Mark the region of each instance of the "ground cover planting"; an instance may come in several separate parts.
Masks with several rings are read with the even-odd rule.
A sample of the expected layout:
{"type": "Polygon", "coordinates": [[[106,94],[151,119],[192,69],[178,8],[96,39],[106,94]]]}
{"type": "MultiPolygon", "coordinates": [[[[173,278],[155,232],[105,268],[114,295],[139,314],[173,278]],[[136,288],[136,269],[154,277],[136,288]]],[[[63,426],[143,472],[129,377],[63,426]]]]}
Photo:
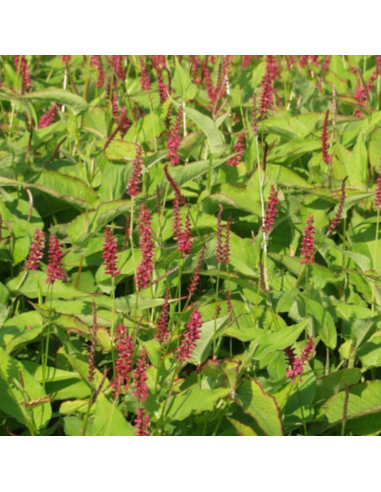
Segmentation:
{"type": "Polygon", "coordinates": [[[380,230],[381,190],[381,55],[0,55],[0,435],[21,436],[368,436],[381,434],[381,301],[380,288],[381,252],[380,230]]]}

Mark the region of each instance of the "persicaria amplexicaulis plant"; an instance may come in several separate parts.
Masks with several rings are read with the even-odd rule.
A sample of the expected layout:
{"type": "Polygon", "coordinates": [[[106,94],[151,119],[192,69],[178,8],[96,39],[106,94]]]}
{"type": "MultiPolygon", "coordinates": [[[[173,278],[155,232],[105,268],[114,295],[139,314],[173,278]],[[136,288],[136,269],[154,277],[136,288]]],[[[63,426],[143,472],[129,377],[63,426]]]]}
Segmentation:
{"type": "Polygon", "coordinates": [[[381,204],[381,164],[380,166],[379,177],[378,179],[377,186],[375,194],[376,195],[375,202],[376,207],[380,208],[381,204]]]}
{"type": "MultiPolygon", "coordinates": [[[[300,357],[296,357],[295,353],[295,349],[291,347],[285,350],[286,357],[290,368],[287,369],[287,379],[291,379],[295,383],[297,378],[303,374],[306,365],[310,356],[314,353],[315,343],[313,337],[309,337],[307,346],[303,349],[300,357]]],[[[299,382],[303,382],[302,380],[299,382]]]]}
{"type": "Polygon", "coordinates": [[[148,93],[151,89],[151,81],[149,75],[148,76],[146,65],[144,59],[142,55],[139,55],[139,60],[141,71],[140,80],[142,89],[148,93]]]}
{"type": "Polygon", "coordinates": [[[66,280],[67,275],[66,274],[62,267],[62,263],[63,255],[58,238],[52,233],[49,240],[49,259],[47,271],[47,276],[46,283],[53,284],[57,280],[66,280]]]}
{"type": "Polygon", "coordinates": [[[103,255],[103,265],[105,266],[105,270],[106,274],[111,276],[114,280],[120,273],[117,266],[117,254],[118,250],[117,243],[115,239],[111,228],[104,229],[105,238],[104,236],[103,255]]]}
{"type": "Polygon", "coordinates": [[[38,128],[40,129],[45,128],[49,126],[53,123],[55,118],[56,118],[58,110],[58,104],[53,104],[49,110],[43,115],[41,117],[38,124],[38,128]]]}
{"type": "Polygon", "coordinates": [[[22,85],[21,90],[22,94],[23,94],[28,91],[31,87],[31,79],[29,67],[27,62],[26,59],[25,55],[14,55],[14,64],[17,71],[20,75],[22,80],[22,85]]]}
{"type": "Polygon", "coordinates": [[[272,185],[270,193],[265,216],[263,220],[263,225],[262,229],[265,234],[269,234],[272,232],[275,218],[278,212],[277,208],[276,208],[279,204],[278,193],[274,185],[272,185]]]}
{"type": "Polygon", "coordinates": [[[133,373],[133,391],[132,395],[136,397],[139,403],[139,408],[135,422],[135,426],[137,430],[137,435],[140,437],[148,436],[149,420],[150,420],[145,411],[144,404],[147,399],[149,395],[148,387],[146,383],[148,379],[146,374],[147,364],[146,360],[148,353],[143,349],[140,354],[136,369],[133,373]]]}
{"type": "Polygon", "coordinates": [[[99,88],[103,87],[105,82],[106,75],[103,64],[101,55],[91,55],[91,65],[95,67],[97,71],[97,74],[96,87],[99,88]]]}
{"type": "Polygon", "coordinates": [[[40,263],[41,259],[43,258],[45,245],[45,233],[37,229],[36,229],[27,262],[27,269],[33,271],[38,270],[40,263]]]}
{"type": "Polygon", "coordinates": [[[140,243],[140,249],[142,253],[142,260],[137,270],[136,281],[137,289],[140,290],[147,288],[150,282],[150,281],[154,266],[154,245],[151,228],[151,219],[149,211],[143,204],[141,207],[139,221],[140,243]]]}
{"type": "Polygon", "coordinates": [[[306,265],[315,263],[315,233],[314,218],[311,214],[306,222],[306,226],[303,235],[303,239],[301,249],[301,254],[302,258],[301,260],[301,264],[306,264],[306,265]]]}
{"type": "Polygon", "coordinates": [[[245,139],[247,135],[247,133],[245,132],[240,134],[236,143],[233,148],[234,148],[235,153],[239,154],[235,156],[227,162],[227,166],[238,167],[242,159],[242,157],[245,151],[245,139]]]}
{"type": "Polygon", "coordinates": [[[168,326],[169,324],[169,313],[170,307],[169,302],[170,294],[170,290],[168,287],[165,294],[165,301],[161,311],[160,317],[157,324],[157,331],[155,335],[155,339],[161,344],[168,342],[170,335],[168,326]]]}
{"type": "Polygon", "coordinates": [[[131,374],[133,366],[133,357],[135,349],[132,337],[128,335],[128,330],[122,323],[116,329],[117,334],[115,342],[117,353],[117,359],[115,364],[116,376],[112,384],[114,390],[116,395],[119,395],[123,390],[126,391],[131,380],[131,374]]]}
{"type": "Polygon", "coordinates": [[[189,297],[191,298],[196,293],[199,283],[201,270],[204,259],[206,248],[205,244],[201,251],[197,265],[191,280],[190,285],[188,289],[189,297]]]}
{"type": "Polygon", "coordinates": [[[179,165],[180,159],[178,153],[180,146],[180,132],[183,115],[183,110],[181,106],[178,111],[174,125],[170,131],[170,135],[168,141],[168,159],[171,166],[179,165]]]}
{"type": "Polygon", "coordinates": [[[133,164],[132,176],[130,177],[127,192],[127,194],[131,196],[136,196],[140,193],[139,185],[140,179],[142,172],[143,163],[142,156],[142,147],[138,144],[135,158],[133,164]]]}
{"type": "Polygon", "coordinates": [[[200,339],[201,329],[203,322],[201,314],[195,305],[191,317],[191,319],[187,325],[187,331],[184,337],[180,347],[176,353],[176,357],[182,362],[184,362],[191,357],[194,351],[196,345],[196,341],[200,339]]]}
{"type": "Polygon", "coordinates": [[[339,206],[337,211],[330,224],[328,228],[328,233],[331,234],[336,230],[341,220],[343,215],[346,198],[346,191],[345,184],[346,180],[344,180],[342,185],[341,192],[341,196],[339,206]]]}
{"type": "Polygon", "coordinates": [[[222,233],[222,218],[223,208],[221,204],[219,212],[217,219],[217,237],[216,258],[217,264],[226,263],[226,264],[230,263],[230,236],[232,221],[233,220],[229,217],[226,228],[225,239],[225,243],[223,242],[222,233]]]}
{"type": "Polygon", "coordinates": [[[326,113],[322,131],[321,139],[322,145],[322,153],[324,162],[328,164],[331,162],[332,158],[329,153],[328,138],[328,133],[329,115],[329,111],[326,112],[326,113]]]}

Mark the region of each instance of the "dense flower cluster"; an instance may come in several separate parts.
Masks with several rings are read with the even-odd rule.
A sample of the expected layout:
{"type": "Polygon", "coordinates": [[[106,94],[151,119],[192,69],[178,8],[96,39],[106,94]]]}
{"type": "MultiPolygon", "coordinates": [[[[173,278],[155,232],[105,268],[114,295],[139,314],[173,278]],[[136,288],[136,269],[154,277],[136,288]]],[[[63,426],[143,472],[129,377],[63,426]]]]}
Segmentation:
{"type": "Polygon", "coordinates": [[[129,383],[131,380],[131,374],[133,365],[134,345],[132,337],[128,336],[127,328],[121,323],[117,328],[117,335],[115,341],[117,353],[117,359],[115,365],[116,377],[112,384],[114,390],[116,395],[120,394],[122,390],[126,391],[129,383]]]}
{"type": "Polygon", "coordinates": [[[330,224],[328,228],[328,233],[331,234],[336,230],[341,220],[343,215],[346,198],[346,194],[345,181],[347,180],[344,180],[342,185],[341,192],[341,196],[339,206],[337,211],[330,224]]]}
{"type": "Polygon", "coordinates": [[[51,234],[49,242],[49,259],[47,271],[47,276],[46,283],[53,284],[57,280],[66,280],[66,272],[62,268],[62,263],[63,255],[58,238],[53,234],[51,234]]]}
{"type": "Polygon", "coordinates": [[[140,193],[139,186],[139,182],[142,171],[143,164],[142,155],[142,147],[138,144],[135,158],[133,162],[133,168],[132,175],[129,180],[129,186],[128,184],[127,194],[131,196],[136,196],[140,193]]]}
{"type": "Polygon", "coordinates": [[[187,331],[180,347],[176,353],[176,357],[182,362],[184,362],[191,357],[194,351],[196,345],[196,341],[200,339],[201,329],[203,322],[202,317],[196,306],[195,306],[192,314],[191,319],[187,325],[187,331]]]}
{"type": "Polygon", "coordinates": [[[103,264],[106,268],[105,269],[106,274],[111,276],[113,278],[117,277],[120,273],[117,267],[117,254],[118,250],[117,243],[113,235],[111,228],[104,229],[105,236],[103,248],[103,264]]]}
{"type": "Polygon", "coordinates": [[[140,249],[142,253],[142,260],[137,270],[136,281],[137,289],[140,290],[147,288],[149,284],[154,266],[154,245],[151,228],[151,220],[149,211],[143,204],[141,207],[139,221],[140,243],[140,249]]]}
{"type": "Polygon", "coordinates": [[[237,167],[240,163],[242,159],[243,155],[245,151],[245,139],[247,135],[246,132],[240,134],[236,143],[233,147],[234,151],[237,155],[230,159],[227,163],[228,166],[237,167]]]}
{"type": "Polygon", "coordinates": [[[206,248],[205,244],[201,251],[199,258],[198,263],[194,272],[190,283],[188,289],[189,297],[191,298],[195,294],[199,284],[200,278],[201,269],[203,264],[206,248]]]}
{"type": "Polygon", "coordinates": [[[181,106],[178,111],[174,125],[170,131],[168,142],[168,155],[167,157],[171,166],[177,165],[181,162],[178,153],[180,146],[180,132],[183,115],[183,110],[181,106]]]}
{"type": "Polygon", "coordinates": [[[306,365],[310,356],[314,353],[315,343],[312,336],[311,338],[310,336],[307,346],[303,349],[300,357],[296,357],[294,348],[290,347],[285,350],[286,357],[290,366],[287,370],[287,378],[292,379],[295,384],[297,378],[303,374],[306,365]]]}
{"type": "Polygon", "coordinates": [[[263,220],[263,225],[262,229],[265,234],[271,234],[273,227],[275,218],[278,212],[277,208],[275,208],[279,205],[278,192],[272,184],[268,203],[267,204],[267,208],[265,216],[263,220]]]}
{"type": "Polygon", "coordinates": [[[377,186],[375,194],[376,195],[375,202],[376,207],[380,207],[381,205],[381,164],[379,173],[380,171],[379,177],[377,182],[377,186]]]}
{"type": "Polygon", "coordinates": [[[150,423],[150,419],[148,415],[147,416],[144,408],[139,408],[137,412],[137,417],[135,421],[135,425],[138,437],[148,437],[149,435],[148,431],[150,423]]]}
{"type": "Polygon", "coordinates": [[[151,81],[149,75],[148,76],[146,65],[144,59],[142,55],[139,55],[139,60],[141,71],[140,79],[141,83],[141,86],[144,91],[149,92],[151,89],[151,81]]]}
{"type": "Polygon", "coordinates": [[[225,244],[223,243],[222,232],[222,216],[223,208],[221,204],[219,212],[217,219],[217,239],[216,256],[216,260],[218,264],[222,263],[226,263],[226,264],[230,263],[230,236],[232,221],[233,220],[229,217],[226,228],[225,237],[225,244]]]}
{"type": "Polygon", "coordinates": [[[148,355],[146,351],[143,349],[140,354],[135,371],[133,373],[133,391],[132,395],[136,397],[141,403],[145,403],[149,395],[148,388],[146,382],[148,378],[146,374],[147,364],[146,359],[148,355]]]}
{"type": "Polygon", "coordinates": [[[29,270],[33,271],[39,269],[39,264],[44,255],[45,241],[45,233],[37,229],[36,229],[27,262],[28,271],[29,270]]]}
{"type": "Polygon", "coordinates": [[[306,226],[304,230],[301,251],[302,261],[301,259],[301,264],[315,264],[315,233],[314,218],[311,214],[306,222],[306,226]]]}
{"type": "Polygon", "coordinates": [[[168,342],[170,334],[168,329],[169,321],[169,313],[170,307],[169,303],[170,293],[169,287],[166,291],[164,304],[162,308],[160,317],[157,324],[157,331],[155,335],[155,339],[161,344],[168,342]]]}
{"type": "Polygon", "coordinates": [[[91,65],[95,67],[97,74],[96,87],[99,88],[103,87],[105,82],[106,75],[103,64],[102,59],[102,55],[91,55],[91,65]]]}
{"type": "Polygon", "coordinates": [[[53,104],[49,110],[41,116],[41,117],[38,124],[38,128],[40,129],[45,128],[51,125],[56,117],[57,116],[58,108],[58,104],[53,104]]]}
{"type": "Polygon", "coordinates": [[[322,153],[324,162],[328,164],[331,162],[332,158],[329,153],[328,138],[328,133],[329,115],[329,111],[326,112],[326,113],[322,131],[321,139],[322,145],[322,153]]]}
{"type": "Polygon", "coordinates": [[[31,86],[31,79],[29,67],[25,55],[14,55],[14,64],[17,71],[20,75],[22,80],[22,85],[21,90],[22,94],[30,90],[31,86]]]}

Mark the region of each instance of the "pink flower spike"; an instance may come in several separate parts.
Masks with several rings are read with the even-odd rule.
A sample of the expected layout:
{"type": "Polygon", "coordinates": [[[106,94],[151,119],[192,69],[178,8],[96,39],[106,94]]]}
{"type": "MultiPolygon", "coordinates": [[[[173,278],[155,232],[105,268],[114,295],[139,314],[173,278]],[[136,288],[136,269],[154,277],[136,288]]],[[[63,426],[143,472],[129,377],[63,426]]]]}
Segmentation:
{"type": "Polygon", "coordinates": [[[103,260],[104,258],[103,264],[106,268],[105,269],[106,274],[111,276],[113,278],[117,277],[120,273],[117,267],[117,254],[118,250],[116,241],[113,235],[111,228],[108,228],[104,230],[105,235],[105,239],[103,247],[103,260]]]}
{"type": "Polygon", "coordinates": [[[302,253],[302,257],[301,264],[315,264],[315,258],[314,256],[315,252],[315,233],[314,218],[311,214],[307,221],[305,229],[304,229],[302,245],[301,249],[302,253]]]}
{"type": "Polygon", "coordinates": [[[332,158],[329,153],[328,138],[328,133],[329,115],[329,111],[326,112],[326,113],[322,131],[321,139],[322,143],[322,149],[323,161],[328,164],[332,162],[332,158]]]}
{"type": "Polygon", "coordinates": [[[140,177],[142,173],[143,162],[142,157],[142,146],[138,145],[136,154],[135,158],[133,162],[133,170],[132,175],[129,180],[129,185],[127,190],[127,194],[131,196],[136,196],[140,193],[139,187],[139,183],[140,177]]]}
{"type": "Polygon", "coordinates": [[[140,248],[142,253],[142,260],[137,270],[136,281],[137,288],[139,291],[148,287],[154,267],[154,250],[155,248],[152,236],[151,225],[151,219],[149,211],[143,204],[141,208],[139,220],[140,244],[140,248]]]}
{"type": "MultiPolygon", "coordinates": [[[[302,351],[301,356],[297,358],[295,355],[295,349],[291,347],[284,350],[288,363],[291,367],[287,371],[287,379],[292,379],[294,384],[297,378],[303,374],[306,365],[310,356],[314,353],[315,343],[313,337],[309,337],[308,343],[306,347],[302,351]]],[[[303,383],[302,379],[300,382],[303,383]]]]}
{"type": "Polygon", "coordinates": [[[137,417],[135,421],[135,427],[137,431],[137,436],[140,437],[148,437],[149,435],[148,431],[150,423],[150,419],[149,416],[147,416],[144,408],[139,408],[137,413],[137,417]]]}
{"type": "Polygon", "coordinates": [[[115,340],[117,353],[117,358],[115,366],[116,372],[116,378],[112,385],[112,386],[115,391],[116,395],[120,394],[122,390],[127,390],[131,377],[131,373],[133,365],[134,344],[131,336],[129,338],[127,328],[122,324],[120,324],[117,329],[117,336],[115,340]]]}
{"type": "Polygon", "coordinates": [[[66,280],[66,272],[62,268],[62,264],[63,254],[61,250],[59,241],[57,237],[53,234],[51,234],[49,242],[49,261],[47,271],[48,276],[45,282],[52,285],[57,280],[66,280]]]}
{"type": "Polygon", "coordinates": [[[180,159],[178,153],[180,146],[180,140],[181,142],[180,135],[181,126],[183,115],[183,109],[184,108],[180,107],[177,114],[175,123],[170,131],[170,135],[168,141],[168,159],[171,166],[179,165],[180,159]]]}
{"type": "Polygon", "coordinates": [[[161,314],[157,324],[157,333],[155,334],[155,338],[161,345],[169,341],[170,334],[168,329],[169,319],[169,313],[170,307],[169,303],[170,293],[170,289],[168,288],[165,295],[165,302],[162,308],[161,314]]]}
{"type": "Polygon", "coordinates": [[[195,306],[192,314],[191,319],[187,325],[187,332],[184,337],[183,341],[180,347],[176,353],[176,358],[177,358],[184,362],[191,357],[194,351],[196,344],[196,340],[200,340],[201,329],[203,322],[202,317],[196,306],[195,306]]]}
{"type": "Polygon", "coordinates": [[[227,165],[233,167],[238,167],[242,159],[243,155],[245,151],[245,139],[247,135],[245,131],[244,133],[240,134],[236,143],[233,148],[234,148],[235,153],[239,153],[238,154],[227,162],[227,165]]]}
{"type": "Polygon", "coordinates": [[[33,241],[30,252],[27,262],[27,266],[28,270],[34,271],[38,269],[40,261],[43,257],[45,244],[45,233],[40,231],[39,229],[36,229],[34,236],[33,241]]]}
{"type": "Polygon", "coordinates": [[[136,369],[133,373],[133,391],[132,395],[136,397],[141,403],[145,403],[149,395],[148,388],[146,382],[148,378],[145,372],[148,366],[146,362],[146,359],[148,355],[146,351],[143,349],[140,354],[136,369]]]}
{"type": "Polygon", "coordinates": [[[274,220],[278,212],[277,208],[275,208],[279,205],[278,192],[272,184],[268,204],[267,202],[267,207],[266,214],[263,220],[263,225],[262,229],[264,234],[269,234],[273,231],[274,220]]]}
{"type": "Polygon", "coordinates": [[[48,127],[53,123],[55,118],[56,118],[58,110],[58,104],[54,103],[51,107],[47,112],[42,115],[39,121],[38,128],[40,129],[48,127]]]}
{"type": "Polygon", "coordinates": [[[376,207],[378,207],[378,209],[381,205],[381,164],[380,166],[380,174],[378,179],[377,186],[375,194],[376,195],[375,202],[376,207]]]}

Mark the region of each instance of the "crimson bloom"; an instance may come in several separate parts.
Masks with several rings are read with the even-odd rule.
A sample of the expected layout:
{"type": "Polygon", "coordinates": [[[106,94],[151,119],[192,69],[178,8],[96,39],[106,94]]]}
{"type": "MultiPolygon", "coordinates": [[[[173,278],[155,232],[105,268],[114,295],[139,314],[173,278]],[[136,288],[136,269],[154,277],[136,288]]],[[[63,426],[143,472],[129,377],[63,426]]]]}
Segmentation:
{"type": "Polygon", "coordinates": [[[375,202],[376,207],[380,207],[381,205],[381,164],[380,167],[380,174],[378,179],[377,186],[375,194],[376,195],[375,202]]]}
{"type": "Polygon", "coordinates": [[[136,196],[140,193],[139,186],[139,182],[142,171],[143,164],[142,155],[142,147],[138,144],[135,158],[133,162],[133,170],[132,175],[129,180],[129,186],[128,184],[127,194],[131,196],[136,196]]]}
{"type": "Polygon", "coordinates": [[[57,237],[53,234],[51,234],[49,242],[49,261],[47,271],[48,277],[47,275],[46,283],[53,284],[57,280],[66,280],[66,272],[62,268],[62,264],[63,254],[61,250],[59,241],[57,237]]]}
{"type": "Polygon", "coordinates": [[[51,107],[47,112],[42,115],[39,121],[38,126],[39,129],[45,128],[50,126],[53,122],[57,115],[58,109],[58,104],[54,103],[51,107]]]}
{"type": "Polygon", "coordinates": [[[270,234],[272,231],[274,223],[274,220],[276,216],[278,211],[276,207],[279,205],[278,192],[272,184],[268,204],[267,202],[267,207],[266,214],[263,220],[263,225],[262,229],[265,234],[270,234]]]}
{"type": "Polygon", "coordinates": [[[149,211],[143,204],[141,208],[139,220],[140,244],[140,248],[142,253],[142,260],[137,270],[136,281],[137,289],[140,290],[147,288],[149,284],[154,267],[154,245],[151,228],[151,220],[149,211]]]}
{"type": "Polygon", "coordinates": [[[43,257],[45,244],[45,233],[36,228],[34,236],[33,241],[28,258],[27,263],[28,270],[34,271],[38,269],[40,261],[43,257]]]}
{"type": "Polygon", "coordinates": [[[200,340],[201,329],[203,322],[202,317],[196,306],[195,306],[192,314],[191,319],[187,325],[187,331],[180,347],[176,353],[176,358],[177,358],[184,362],[191,357],[194,351],[196,344],[196,340],[200,340]]]}
{"type": "Polygon", "coordinates": [[[302,257],[301,264],[315,264],[315,258],[314,256],[315,252],[315,233],[314,218],[311,214],[306,222],[306,226],[304,230],[301,250],[302,252],[302,257]]]}
{"type": "Polygon", "coordinates": [[[103,247],[103,260],[104,258],[103,264],[106,268],[105,269],[106,274],[111,276],[113,278],[117,277],[120,273],[117,267],[117,251],[118,253],[117,243],[113,235],[111,228],[108,228],[104,230],[105,235],[105,239],[103,247]]]}
{"type": "Polygon", "coordinates": [[[116,372],[116,378],[112,385],[117,395],[119,395],[122,390],[126,390],[131,379],[131,373],[133,365],[134,344],[132,337],[129,337],[127,329],[122,323],[117,327],[116,347],[118,355],[115,366],[116,372]]]}
{"type": "Polygon", "coordinates": [[[285,352],[288,362],[291,367],[287,371],[287,379],[292,379],[294,384],[296,382],[296,378],[302,375],[305,367],[311,354],[315,353],[314,352],[315,344],[313,337],[309,337],[308,343],[306,347],[302,351],[301,356],[297,358],[295,355],[295,351],[292,347],[286,348],[285,352]]]}

